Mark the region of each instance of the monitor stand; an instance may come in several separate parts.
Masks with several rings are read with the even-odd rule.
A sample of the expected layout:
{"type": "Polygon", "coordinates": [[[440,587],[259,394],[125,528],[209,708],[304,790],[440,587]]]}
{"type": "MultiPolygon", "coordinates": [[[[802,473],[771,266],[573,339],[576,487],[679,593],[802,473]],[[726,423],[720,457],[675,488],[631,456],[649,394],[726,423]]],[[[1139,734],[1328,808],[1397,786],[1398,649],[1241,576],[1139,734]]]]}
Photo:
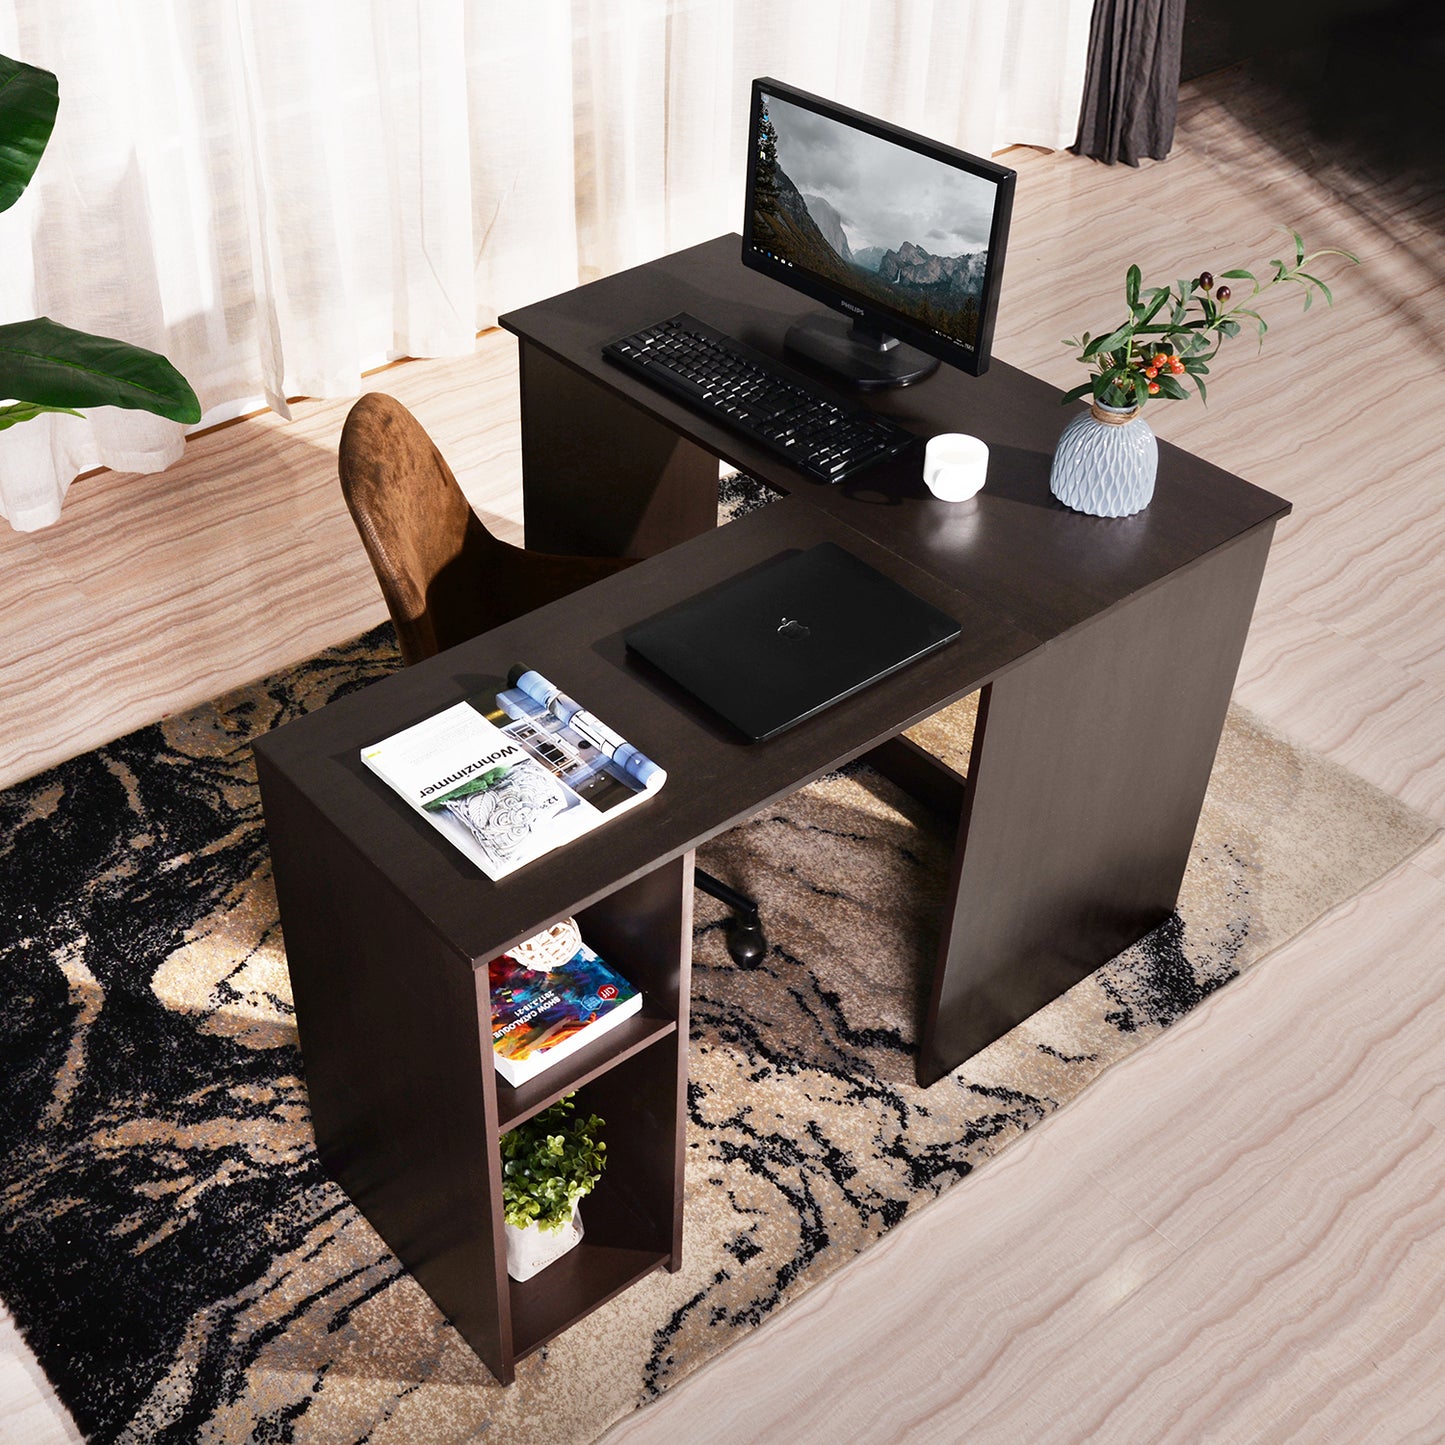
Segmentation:
{"type": "Polygon", "coordinates": [[[783,342],[786,350],[808,359],[851,387],[865,391],[906,386],[927,378],[939,367],[939,361],[862,322],[829,313],[810,313],[790,327],[783,342]]]}

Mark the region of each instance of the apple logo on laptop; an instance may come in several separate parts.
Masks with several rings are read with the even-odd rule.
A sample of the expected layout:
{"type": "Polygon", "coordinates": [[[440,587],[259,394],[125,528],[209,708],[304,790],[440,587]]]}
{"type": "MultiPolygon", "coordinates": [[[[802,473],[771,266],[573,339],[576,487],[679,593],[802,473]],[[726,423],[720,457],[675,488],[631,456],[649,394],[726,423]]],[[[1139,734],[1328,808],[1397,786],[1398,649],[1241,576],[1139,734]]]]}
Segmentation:
{"type": "Polygon", "coordinates": [[[804,624],[798,620],[784,617],[777,628],[777,635],[791,641],[800,641],[805,640],[811,636],[811,630],[804,624]]]}

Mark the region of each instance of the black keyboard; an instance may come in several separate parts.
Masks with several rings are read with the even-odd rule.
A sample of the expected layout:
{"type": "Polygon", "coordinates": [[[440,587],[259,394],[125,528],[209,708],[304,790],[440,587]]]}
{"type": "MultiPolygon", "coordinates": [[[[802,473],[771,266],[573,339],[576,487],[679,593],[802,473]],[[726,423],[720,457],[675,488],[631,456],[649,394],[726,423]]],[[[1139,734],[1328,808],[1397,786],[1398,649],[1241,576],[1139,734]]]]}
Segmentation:
{"type": "Polygon", "coordinates": [[[916,441],[913,433],[855,403],[839,399],[800,374],[684,313],[604,346],[603,355],[686,404],[774,452],[802,470],[829,482],[837,482],[916,441]]]}

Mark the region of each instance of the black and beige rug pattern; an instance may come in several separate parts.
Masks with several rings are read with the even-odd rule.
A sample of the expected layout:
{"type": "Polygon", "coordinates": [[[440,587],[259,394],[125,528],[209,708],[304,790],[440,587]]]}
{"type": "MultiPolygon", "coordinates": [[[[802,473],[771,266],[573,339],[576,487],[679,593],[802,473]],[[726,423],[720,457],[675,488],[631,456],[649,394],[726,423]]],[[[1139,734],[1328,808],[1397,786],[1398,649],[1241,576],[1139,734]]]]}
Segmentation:
{"type": "MultiPolygon", "coordinates": [[[[760,898],[772,950],[755,969],[728,960],[717,907],[697,899],[684,1269],[651,1276],[523,1364],[512,1388],[499,1387],[316,1163],[249,742],[254,735],[372,680],[397,665],[387,628],[282,674],[131,735],[0,794],[0,927],[4,936],[0,1198],[0,1293],[79,1428],[98,1441],[450,1442],[480,1438],[583,1442],[675,1382],[970,1172],[1239,972],[1425,844],[1434,826],[1358,780],[1232,712],[1177,914],[1153,935],[928,1091],[912,1082],[912,1049],[935,938],[919,922],[941,890],[949,842],[926,813],[862,765],[826,777],[708,846],[705,866],[760,898]]],[[[973,711],[963,703],[919,732],[928,747],[965,757],[973,711]]]]}

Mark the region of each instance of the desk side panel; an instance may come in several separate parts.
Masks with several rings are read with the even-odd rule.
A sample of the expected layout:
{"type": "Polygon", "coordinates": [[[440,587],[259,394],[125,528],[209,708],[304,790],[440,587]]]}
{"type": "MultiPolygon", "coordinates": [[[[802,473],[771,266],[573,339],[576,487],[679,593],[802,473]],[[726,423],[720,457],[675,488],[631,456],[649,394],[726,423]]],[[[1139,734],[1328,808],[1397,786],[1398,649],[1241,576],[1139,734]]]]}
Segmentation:
{"type": "Polygon", "coordinates": [[[674,1016],[677,1027],[671,1036],[654,1044],[638,1068],[610,1070],[592,1083],[592,1106],[615,1124],[607,1133],[607,1178],[612,1188],[626,1199],[631,1217],[626,1242],[663,1253],[670,1272],[681,1267],[689,1030],[695,858],[691,851],[653,870],[577,916],[583,933],[604,956],[616,961],[651,1004],[674,1016]]]}
{"type": "Polygon", "coordinates": [[[531,549],[562,554],[645,557],[716,526],[719,469],[717,459],[664,423],[523,340],[519,352],[526,545],[531,549]]]}
{"type": "Polygon", "coordinates": [[[956,899],[945,929],[918,1066],[920,1082],[931,1084],[1167,919],[1176,902],[1233,687],[1273,529],[1267,523],[1162,584],[1050,643],[995,680],[983,694],[955,863],[956,899]]]}
{"type": "Polygon", "coordinates": [[[258,747],[258,770],[317,1147],[324,1166],[499,1379],[511,1380],[512,1356],[500,1214],[500,1163],[495,1149],[496,1099],[489,1059],[482,1058],[474,970],[322,815],[266,756],[258,747]]]}

